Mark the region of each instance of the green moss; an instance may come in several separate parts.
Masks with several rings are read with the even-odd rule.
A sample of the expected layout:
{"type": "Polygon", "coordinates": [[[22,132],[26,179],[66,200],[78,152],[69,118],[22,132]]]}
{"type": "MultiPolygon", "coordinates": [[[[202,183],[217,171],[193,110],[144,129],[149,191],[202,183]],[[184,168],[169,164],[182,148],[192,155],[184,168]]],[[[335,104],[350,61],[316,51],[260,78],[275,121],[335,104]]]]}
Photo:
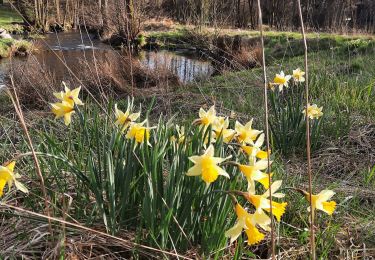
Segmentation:
{"type": "Polygon", "coordinates": [[[24,40],[4,39],[0,39],[0,58],[5,58],[11,56],[9,55],[17,54],[15,55],[22,54],[27,54],[33,51],[33,46],[31,42],[24,40]]]}
{"type": "Polygon", "coordinates": [[[14,41],[13,39],[0,39],[0,58],[4,58],[9,56],[10,54],[11,47],[14,41]]]}

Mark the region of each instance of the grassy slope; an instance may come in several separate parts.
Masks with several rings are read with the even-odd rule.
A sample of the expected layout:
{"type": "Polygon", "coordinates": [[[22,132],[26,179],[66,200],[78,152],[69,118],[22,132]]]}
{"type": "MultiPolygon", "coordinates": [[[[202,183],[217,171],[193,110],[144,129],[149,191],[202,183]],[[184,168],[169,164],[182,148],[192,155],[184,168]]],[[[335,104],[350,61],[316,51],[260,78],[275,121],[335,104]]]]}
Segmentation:
{"type": "MultiPolygon", "coordinates": [[[[374,41],[367,38],[360,40],[337,36],[331,38],[327,38],[311,43],[309,58],[311,97],[312,102],[324,107],[326,122],[323,132],[323,138],[328,141],[335,142],[347,134],[353,125],[367,125],[375,123],[375,56],[374,41]]],[[[317,190],[324,188],[339,189],[337,197],[339,201],[343,201],[334,220],[324,217],[318,221],[322,228],[318,235],[318,247],[319,253],[325,260],[334,249],[335,240],[347,244],[349,237],[342,233],[344,228],[367,234],[361,237],[357,235],[355,244],[365,243],[369,247],[373,247],[375,243],[375,232],[367,232],[363,227],[372,223],[370,219],[375,217],[375,207],[367,198],[361,195],[361,191],[375,191],[375,182],[370,169],[358,169],[350,180],[343,176],[331,176],[319,170],[314,173],[317,190]],[[321,182],[326,184],[329,179],[329,185],[320,186],[321,182]]],[[[192,85],[189,89],[195,89],[194,93],[203,93],[206,98],[214,97],[215,102],[246,117],[254,117],[258,126],[262,124],[263,108],[262,69],[254,69],[248,71],[230,72],[213,78],[208,81],[192,85]]],[[[269,81],[281,70],[291,74],[293,69],[304,65],[302,43],[294,41],[297,37],[283,33],[271,33],[266,40],[267,69],[269,81]]],[[[285,223],[300,223],[299,230],[294,227],[282,226],[281,235],[298,240],[290,243],[304,244],[306,233],[303,229],[304,224],[309,220],[298,217],[296,213],[302,210],[301,203],[295,196],[289,198],[290,205],[288,210],[294,214],[287,214],[285,223]]],[[[282,176],[287,186],[297,186],[306,185],[307,179],[303,175],[305,169],[303,164],[294,164],[292,158],[292,163],[281,163],[282,176]]]]}
{"type": "Polygon", "coordinates": [[[23,22],[21,17],[14,11],[10,9],[7,7],[2,7],[0,10],[0,28],[3,28],[9,31],[18,30],[19,28],[19,26],[15,23],[21,23],[23,22]]]}

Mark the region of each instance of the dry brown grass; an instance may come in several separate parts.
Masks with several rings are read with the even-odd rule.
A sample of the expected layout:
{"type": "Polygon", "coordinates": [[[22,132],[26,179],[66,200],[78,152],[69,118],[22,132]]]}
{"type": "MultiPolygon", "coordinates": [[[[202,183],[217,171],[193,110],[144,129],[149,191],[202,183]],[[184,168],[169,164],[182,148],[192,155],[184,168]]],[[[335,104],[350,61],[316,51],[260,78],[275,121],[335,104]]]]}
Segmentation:
{"type": "Polygon", "coordinates": [[[168,31],[174,29],[176,26],[176,22],[169,18],[157,18],[159,19],[151,18],[153,19],[148,19],[143,23],[142,24],[142,30],[147,31],[168,31]]]}
{"type": "MultiPolygon", "coordinates": [[[[7,258],[22,257],[25,259],[59,259],[62,254],[67,259],[129,259],[132,255],[132,250],[128,246],[124,246],[121,242],[98,235],[91,234],[85,231],[79,230],[63,230],[61,226],[55,226],[56,238],[59,238],[52,242],[48,239],[48,224],[42,222],[30,220],[24,217],[20,218],[15,216],[4,218],[0,222],[0,232],[2,235],[2,239],[0,239],[0,246],[1,256],[7,258]]],[[[146,250],[138,249],[139,254],[142,258],[147,259],[160,258],[160,255],[150,252],[146,250]]],[[[131,241],[134,240],[135,235],[128,231],[121,231],[121,238],[131,241]]],[[[103,227],[96,226],[95,230],[103,230],[103,227]]]]}
{"type": "Polygon", "coordinates": [[[337,141],[331,141],[327,147],[325,147],[318,151],[313,159],[314,168],[318,170],[325,175],[336,177],[345,180],[351,180],[361,178],[364,176],[358,176],[358,173],[368,170],[375,165],[375,124],[366,124],[368,125],[363,125],[352,128],[348,135],[337,141]]]}
{"type": "Polygon", "coordinates": [[[14,86],[18,96],[21,104],[27,107],[32,108],[41,108],[45,107],[46,102],[50,101],[53,97],[52,92],[57,89],[60,83],[56,81],[55,75],[43,64],[39,63],[35,58],[31,57],[27,62],[18,64],[13,67],[12,73],[14,81],[14,86]]]}
{"type": "Polygon", "coordinates": [[[231,37],[229,36],[220,36],[213,41],[214,46],[212,53],[214,66],[218,71],[252,69],[250,68],[259,67],[262,63],[262,51],[261,47],[259,43],[259,39],[246,39],[240,36],[231,37]]]}
{"type": "Polygon", "coordinates": [[[75,77],[67,73],[66,77],[59,75],[59,79],[45,65],[38,62],[34,57],[30,57],[26,62],[15,65],[12,71],[16,90],[22,105],[28,108],[38,109],[45,108],[47,103],[54,100],[52,93],[61,90],[61,80],[65,81],[72,87],[83,85],[84,95],[90,94],[100,100],[109,96],[113,97],[130,95],[143,96],[149,92],[151,94],[168,92],[180,84],[178,77],[166,69],[151,70],[146,68],[137,60],[126,54],[120,55],[116,52],[106,52],[105,58],[98,60],[94,63],[82,59],[78,65],[72,69],[75,77]]]}

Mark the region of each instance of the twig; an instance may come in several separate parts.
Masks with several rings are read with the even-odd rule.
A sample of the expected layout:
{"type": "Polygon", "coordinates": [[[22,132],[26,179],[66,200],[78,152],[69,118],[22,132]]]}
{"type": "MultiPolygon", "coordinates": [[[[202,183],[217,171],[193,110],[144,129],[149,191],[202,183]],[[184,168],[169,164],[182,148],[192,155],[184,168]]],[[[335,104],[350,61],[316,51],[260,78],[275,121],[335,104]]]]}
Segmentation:
{"type": "MultiPolygon", "coordinates": [[[[261,41],[262,53],[262,62],[264,86],[264,104],[265,114],[264,118],[265,122],[265,135],[266,139],[267,151],[270,151],[269,130],[269,125],[268,121],[269,116],[268,105],[268,89],[266,69],[265,56],[264,38],[263,31],[262,12],[261,7],[260,0],[257,0],[258,7],[259,27],[261,41]]],[[[271,164],[270,160],[270,156],[267,156],[268,167],[267,168],[268,178],[270,186],[269,187],[270,214],[272,216],[273,215],[272,204],[272,191],[271,187],[272,181],[272,176],[270,173],[271,164]]],[[[271,248],[272,259],[276,259],[275,252],[275,230],[274,220],[271,216],[271,248]]]]}
{"type": "Polygon", "coordinates": [[[307,166],[307,171],[309,183],[309,193],[310,209],[311,207],[310,214],[310,232],[311,254],[311,259],[314,260],[316,259],[315,241],[314,228],[314,214],[312,198],[313,186],[312,181],[311,158],[310,130],[310,126],[309,117],[307,111],[309,104],[309,89],[308,66],[308,52],[306,36],[304,27],[304,23],[302,14],[301,1],[297,0],[298,5],[298,9],[301,27],[301,31],[303,39],[304,49],[305,74],[305,96],[306,106],[305,110],[306,132],[306,144],[307,166]]]}

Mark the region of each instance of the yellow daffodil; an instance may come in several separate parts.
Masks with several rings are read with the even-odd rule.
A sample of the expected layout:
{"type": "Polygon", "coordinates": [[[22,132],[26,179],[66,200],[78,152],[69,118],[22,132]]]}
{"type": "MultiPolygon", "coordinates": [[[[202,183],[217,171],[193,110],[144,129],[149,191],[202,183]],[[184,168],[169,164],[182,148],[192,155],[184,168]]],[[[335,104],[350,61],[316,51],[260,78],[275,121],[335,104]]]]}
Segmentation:
{"type": "Polygon", "coordinates": [[[172,142],[177,142],[177,144],[180,144],[184,142],[185,140],[185,130],[184,126],[180,127],[179,125],[176,125],[177,137],[176,136],[172,136],[171,139],[172,142]]]}
{"type": "Polygon", "coordinates": [[[60,100],[60,101],[64,101],[69,103],[69,104],[73,106],[76,105],[83,105],[83,102],[79,99],[79,95],[81,88],[81,87],[71,90],[66,86],[65,82],[63,82],[65,92],[61,91],[61,92],[54,93],[54,96],[60,100]]]}
{"type": "Polygon", "coordinates": [[[241,234],[244,229],[247,236],[247,241],[248,245],[253,245],[258,243],[264,239],[265,235],[258,230],[257,225],[264,227],[268,226],[270,223],[270,219],[265,214],[261,215],[257,214],[249,214],[238,202],[235,206],[235,210],[237,217],[237,221],[234,226],[225,232],[226,237],[230,238],[230,243],[233,243],[241,234]]]}
{"type": "Polygon", "coordinates": [[[75,113],[74,108],[74,104],[64,101],[60,102],[62,103],[55,103],[51,104],[52,108],[52,112],[55,114],[55,118],[58,119],[63,117],[64,119],[65,125],[68,126],[71,122],[71,118],[74,113],[75,113]]]}
{"type": "Polygon", "coordinates": [[[213,182],[217,179],[220,174],[225,177],[230,178],[229,174],[223,169],[217,165],[221,163],[231,157],[226,158],[214,157],[214,149],[213,145],[210,145],[202,156],[192,156],[188,159],[193,162],[194,166],[190,168],[186,174],[188,176],[197,176],[201,175],[202,180],[208,185],[213,182]]]}
{"type": "Polygon", "coordinates": [[[292,76],[290,75],[285,75],[283,71],[281,71],[280,74],[276,74],[276,75],[272,84],[278,86],[280,92],[284,90],[283,89],[285,86],[286,88],[288,87],[288,83],[292,76]]]}
{"type": "MultiPolygon", "coordinates": [[[[307,108],[307,113],[309,118],[312,119],[317,119],[323,115],[322,109],[324,108],[322,107],[318,108],[316,104],[311,105],[309,104],[307,108]]],[[[306,114],[306,109],[305,108],[302,112],[305,116],[306,114]]]]}
{"type": "Polygon", "coordinates": [[[255,160],[255,158],[263,159],[267,159],[270,154],[270,152],[265,151],[261,150],[261,148],[263,145],[265,136],[264,134],[260,134],[256,141],[253,145],[245,145],[241,146],[242,150],[249,156],[250,163],[251,162],[255,160]]]}
{"type": "Polygon", "coordinates": [[[264,170],[268,168],[268,160],[258,160],[260,161],[256,161],[251,165],[247,165],[239,164],[238,166],[240,170],[244,175],[246,178],[248,182],[248,192],[252,194],[256,193],[255,192],[255,181],[259,182],[260,183],[267,189],[269,188],[269,177],[267,173],[262,172],[262,170],[264,170]]]}
{"type": "Polygon", "coordinates": [[[230,129],[228,129],[229,125],[229,119],[227,118],[221,117],[217,117],[212,126],[212,128],[216,135],[218,137],[222,136],[223,137],[223,141],[224,143],[228,143],[234,138],[235,132],[234,130],[230,129]]]}
{"type": "Polygon", "coordinates": [[[135,139],[136,142],[140,144],[144,143],[146,139],[146,141],[148,145],[152,145],[149,143],[150,133],[150,129],[153,129],[150,127],[145,127],[144,124],[148,121],[146,120],[140,123],[131,123],[127,132],[126,137],[126,138],[131,139],[135,139]]]}
{"type": "MultiPolygon", "coordinates": [[[[315,195],[313,193],[312,198],[312,204],[313,210],[317,209],[322,211],[328,214],[328,215],[332,215],[336,207],[336,202],[334,201],[328,201],[335,193],[334,191],[330,190],[322,190],[319,194],[315,195]]],[[[308,201],[310,201],[310,195],[307,191],[303,191],[303,193],[308,201]]],[[[307,209],[310,210],[310,207],[307,209]]]]}
{"type": "Polygon", "coordinates": [[[130,123],[131,123],[135,121],[140,117],[140,113],[130,113],[130,109],[129,106],[125,112],[124,112],[119,109],[118,108],[116,103],[115,105],[115,112],[116,120],[115,124],[120,127],[121,127],[121,130],[124,131],[129,127],[130,123]]]}
{"type": "MultiPolygon", "coordinates": [[[[270,206],[269,194],[269,190],[267,190],[264,194],[260,195],[253,194],[249,193],[243,193],[244,197],[252,204],[253,204],[259,214],[265,214],[263,210],[270,212],[271,206],[272,204],[272,214],[276,217],[277,221],[280,221],[282,216],[285,212],[285,207],[286,209],[287,204],[286,202],[280,203],[273,201],[271,201],[271,205],[270,206]]],[[[271,186],[272,196],[276,198],[280,198],[284,197],[284,194],[280,193],[276,193],[276,192],[280,187],[282,183],[281,179],[280,181],[275,181],[271,186]]]]}
{"type": "Polygon", "coordinates": [[[15,161],[12,162],[3,166],[0,166],[0,197],[2,197],[4,188],[7,183],[8,185],[9,191],[11,188],[14,181],[14,183],[17,189],[25,193],[29,193],[27,189],[24,185],[17,181],[17,179],[21,177],[18,174],[14,173],[15,161]]]}
{"type": "Polygon", "coordinates": [[[216,118],[216,111],[214,106],[211,106],[209,110],[207,111],[206,111],[202,108],[200,108],[199,113],[199,119],[196,121],[200,124],[206,128],[210,125],[211,125],[215,122],[216,118]]]}
{"type": "Polygon", "coordinates": [[[235,125],[236,137],[239,143],[244,144],[253,144],[257,137],[261,132],[261,131],[254,129],[252,129],[252,124],[253,120],[250,120],[245,126],[240,123],[241,122],[236,121],[235,125]]]}
{"type": "Polygon", "coordinates": [[[305,81],[304,74],[305,76],[305,72],[304,72],[299,68],[295,69],[297,70],[293,70],[293,78],[295,82],[303,82],[305,81]]]}

